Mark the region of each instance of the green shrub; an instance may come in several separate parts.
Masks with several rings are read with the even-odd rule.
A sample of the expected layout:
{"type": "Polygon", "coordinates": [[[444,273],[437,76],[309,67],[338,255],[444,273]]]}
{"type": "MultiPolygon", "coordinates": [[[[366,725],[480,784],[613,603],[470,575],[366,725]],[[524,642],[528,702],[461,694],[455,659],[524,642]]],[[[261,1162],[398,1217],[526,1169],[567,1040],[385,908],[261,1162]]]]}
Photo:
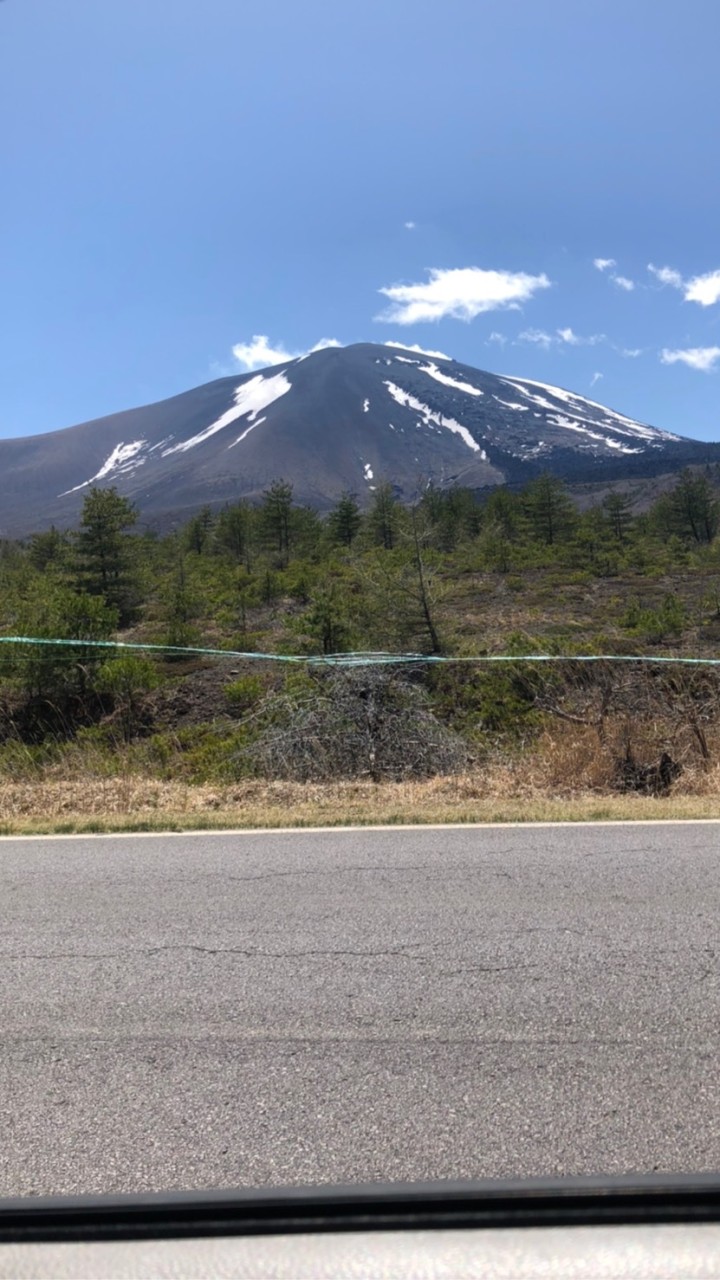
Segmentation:
{"type": "Polygon", "coordinates": [[[644,607],[636,600],[631,603],[621,620],[621,625],[638,638],[652,644],[659,644],[668,639],[678,637],[688,625],[687,613],[683,603],[675,593],[667,593],[659,609],[644,607]]]}
{"type": "Polygon", "coordinates": [[[265,683],[261,677],[257,675],[248,674],[240,677],[227,685],[225,689],[225,695],[232,709],[236,712],[243,713],[253,709],[258,705],[265,693],[265,683]]]}

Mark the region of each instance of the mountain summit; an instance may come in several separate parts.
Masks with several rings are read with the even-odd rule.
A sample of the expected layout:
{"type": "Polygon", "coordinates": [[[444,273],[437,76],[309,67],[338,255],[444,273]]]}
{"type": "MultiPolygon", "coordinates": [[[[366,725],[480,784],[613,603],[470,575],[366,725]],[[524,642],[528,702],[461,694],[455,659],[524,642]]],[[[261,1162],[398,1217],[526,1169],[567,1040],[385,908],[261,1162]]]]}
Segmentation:
{"type": "Polygon", "coordinates": [[[381,481],[390,481],[401,496],[412,497],[422,483],[461,484],[478,489],[529,479],[545,468],[567,478],[587,480],[649,474],[702,460],[716,449],[642,423],[570,391],[528,379],[490,374],[441,355],[395,344],[357,344],[342,348],[327,348],[258,372],[223,378],[157,403],[40,436],[0,441],[0,534],[13,536],[54,524],[73,524],[90,485],[112,485],[137,502],[145,519],[167,522],[207,503],[214,506],[259,494],[274,478],[292,481],[296,499],[326,509],[346,489],[366,500],[381,481]]]}

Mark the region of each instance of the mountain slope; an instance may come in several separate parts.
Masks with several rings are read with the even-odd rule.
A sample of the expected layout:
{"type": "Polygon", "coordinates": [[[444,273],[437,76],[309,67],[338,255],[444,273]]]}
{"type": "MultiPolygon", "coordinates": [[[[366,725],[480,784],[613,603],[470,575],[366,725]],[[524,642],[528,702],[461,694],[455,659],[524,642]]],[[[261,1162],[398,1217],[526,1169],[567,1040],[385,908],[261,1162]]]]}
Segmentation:
{"type": "Polygon", "coordinates": [[[448,358],[394,345],[358,344],[350,347],[325,349],[258,373],[220,379],[156,404],[134,409],[45,435],[0,442],[0,535],[13,536],[54,523],[73,524],[89,484],[112,484],[137,502],[145,519],[166,521],[207,503],[214,505],[257,495],[278,476],[293,482],[297,499],[325,509],[346,489],[366,500],[381,480],[390,480],[406,498],[429,480],[439,485],[458,483],[478,488],[526,480],[544,468],[569,478],[589,479],[654,473],[720,454],[720,446],[704,445],[635,421],[582,396],[538,382],[483,372],[448,358]]]}

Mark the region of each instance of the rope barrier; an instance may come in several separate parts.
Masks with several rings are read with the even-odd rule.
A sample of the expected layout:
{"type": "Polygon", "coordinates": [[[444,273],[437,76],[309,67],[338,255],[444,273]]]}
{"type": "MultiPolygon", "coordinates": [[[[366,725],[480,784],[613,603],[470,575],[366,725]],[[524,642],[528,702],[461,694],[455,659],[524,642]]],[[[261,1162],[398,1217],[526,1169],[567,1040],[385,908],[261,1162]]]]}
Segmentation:
{"type": "Polygon", "coordinates": [[[217,657],[225,659],[276,662],[299,665],[352,667],[390,665],[428,664],[562,663],[642,663],[650,665],[667,665],[720,666],[720,658],[614,654],[591,655],[523,654],[446,655],[414,653],[355,652],[315,655],[267,653],[193,646],[178,646],[148,643],[106,640],[70,639],[18,636],[0,636],[0,646],[33,646],[64,649],[96,649],[113,652],[138,652],[161,655],[217,657]]]}

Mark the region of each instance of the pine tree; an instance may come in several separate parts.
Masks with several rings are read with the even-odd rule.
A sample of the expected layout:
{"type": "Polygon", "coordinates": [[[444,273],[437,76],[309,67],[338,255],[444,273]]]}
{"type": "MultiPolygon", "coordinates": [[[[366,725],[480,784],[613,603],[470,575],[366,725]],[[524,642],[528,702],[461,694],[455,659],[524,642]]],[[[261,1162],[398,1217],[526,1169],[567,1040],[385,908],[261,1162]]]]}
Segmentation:
{"type": "Polygon", "coordinates": [[[215,531],[215,540],[217,547],[245,567],[249,573],[251,566],[252,510],[247,502],[240,502],[222,510],[219,514],[215,531]]]}
{"type": "Polygon", "coordinates": [[[566,492],[563,482],[558,478],[546,472],[530,483],[525,492],[525,505],[537,539],[549,546],[557,544],[576,521],[576,511],[566,492]]]}
{"type": "Polygon", "coordinates": [[[619,543],[625,543],[632,524],[631,503],[629,498],[623,494],[615,492],[609,494],[603,499],[602,508],[613,536],[619,543]]]}
{"type": "Polygon", "coordinates": [[[286,567],[289,559],[291,523],[291,516],[293,501],[293,485],[282,480],[274,481],[268,490],[264,491],[261,512],[268,536],[277,551],[279,567],[286,567]]]}
{"type": "Polygon", "coordinates": [[[382,546],[386,550],[392,550],[396,542],[399,524],[399,510],[397,500],[389,483],[383,483],[376,491],[369,515],[369,525],[375,542],[382,546]]]}
{"type": "Polygon", "coordinates": [[[347,492],[342,495],[337,504],[328,517],[328,523],[331,535],[334,541],[339,544],[347,547],[351,546],[360,529],[362,519],[360,509],[354,496],[347,492]]]}
{"type": "Polygon", "coordinates": [[[185,536],[187,548],[199,554],[203,554],[209,547],[213,528],[214,520],[210,507],[206,505],[189,521],[185,528],[185,536]]]}
{"type": "Polygon", "coordinates": [[[699,543],[711,543],[717,534],[720,523],[720,510],[717,498],[706,476],[686,469],[682,472],[677,485],[670,495],[673,516],[676,529],[682,536],[689,537],[699,543]]]}
{"type": "Polygon", "coordinates": [[[133,618],[137,602],[137,590],[133,562],[133,538],[128,532],[137,521],[137,510],[129,500],[119,495],[115,488],[92,488],[86,496],[80,520],[80,528],[76,538],[78,587],[91,595],[101,596],[108,606],[117,610],[121,627],[127,625],[133,618]]]}
{"type": "Polygon", "coordinates": [[[56,529],[55,525],[51,525],[50,529],[32,535],[29,548],[29,556],[30,562],[34,568],[42,572],[52,563],[61,562],[67,553],[68,545],[68,537],[56,529]]]}

